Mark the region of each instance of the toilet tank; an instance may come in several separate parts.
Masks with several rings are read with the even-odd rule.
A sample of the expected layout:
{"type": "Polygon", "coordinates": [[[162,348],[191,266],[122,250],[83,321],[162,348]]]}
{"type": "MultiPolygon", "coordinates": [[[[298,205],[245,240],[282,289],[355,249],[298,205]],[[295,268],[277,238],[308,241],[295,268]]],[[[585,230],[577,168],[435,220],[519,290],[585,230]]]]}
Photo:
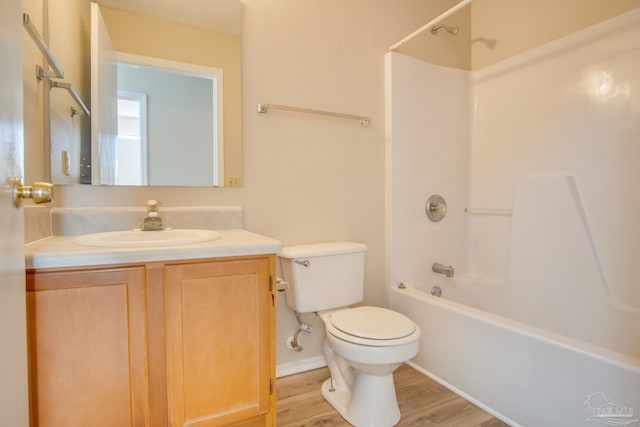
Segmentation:
{"type": "Polygon", "coordinates": [[[287,305],[296,312],[303,313],[320,311],[347,306],[362,301],[364,286],[364,258],[367,248],[364,244],[348,242],[334,242],[284,247],[280,256],[283,278],[289,285],[285,292],[287,305]]]}

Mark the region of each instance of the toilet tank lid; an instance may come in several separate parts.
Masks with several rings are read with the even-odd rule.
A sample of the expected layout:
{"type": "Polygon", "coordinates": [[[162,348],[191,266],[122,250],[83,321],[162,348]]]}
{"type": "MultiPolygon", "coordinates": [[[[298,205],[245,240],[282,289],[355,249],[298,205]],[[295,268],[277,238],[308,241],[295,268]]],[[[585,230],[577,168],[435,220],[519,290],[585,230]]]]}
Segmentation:
{"type": "Polygon", "coordinates": [[[367,246],[361,243],[347,242],[329,242],[327,243],[321,243],[302,245],[284,247],[279,255],[281,258],[305,258],[322,256],[364,252],[367,250],[367,246]]]}

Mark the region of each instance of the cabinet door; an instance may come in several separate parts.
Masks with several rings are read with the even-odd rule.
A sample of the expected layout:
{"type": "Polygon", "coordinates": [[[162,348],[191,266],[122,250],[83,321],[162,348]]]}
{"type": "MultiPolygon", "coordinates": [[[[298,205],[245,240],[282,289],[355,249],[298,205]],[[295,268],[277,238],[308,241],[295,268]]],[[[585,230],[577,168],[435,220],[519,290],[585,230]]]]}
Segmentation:
{"type": "Polygon", "coordinates": [[[85,427],[148,426],[148,382],[146,362],[145,279],[144,267],[62,272],[27,272],[27,296],[31,421],[32,426],[47,427],[85,427]]]}
{"type": "Polygon", "coordinates": [[[273,339],[274,305],[269,283],[273,261],[272,256],[167,266],[165,274],[169,415],[172,426],[217,426],[228,425],[253,418],[262,419],[261,425],[271,425],[272,417],[271,383],[273,362],[273,339]]]}

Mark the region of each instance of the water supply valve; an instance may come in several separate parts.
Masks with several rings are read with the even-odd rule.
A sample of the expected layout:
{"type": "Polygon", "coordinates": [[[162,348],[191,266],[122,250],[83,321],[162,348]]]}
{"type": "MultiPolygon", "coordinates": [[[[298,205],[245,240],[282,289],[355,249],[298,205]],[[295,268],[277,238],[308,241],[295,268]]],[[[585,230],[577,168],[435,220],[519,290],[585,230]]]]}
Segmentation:
{"type": "Polygon", "coordinates": [[[295,312],[296,320],[298,324],[298,328],[292,337],[287,337],[287,346],[297,352],[304,350],[302,346],[298,344],[298,336],[300,332],[310,333],[314,330],[312,326],[303,322],[301,318],[301,313],[295,312]]]}

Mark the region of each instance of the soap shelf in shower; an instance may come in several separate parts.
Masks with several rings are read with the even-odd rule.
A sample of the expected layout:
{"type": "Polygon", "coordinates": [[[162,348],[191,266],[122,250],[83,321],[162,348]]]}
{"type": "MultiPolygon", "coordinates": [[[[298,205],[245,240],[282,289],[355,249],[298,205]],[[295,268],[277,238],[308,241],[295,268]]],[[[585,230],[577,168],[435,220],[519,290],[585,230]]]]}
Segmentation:
{"type": "Polygon", "coordinates": [[[491,209],[469,208],[465,208],[465,213],[470,215],[485,216],[512,216],[512,209],[491,209]]]}

